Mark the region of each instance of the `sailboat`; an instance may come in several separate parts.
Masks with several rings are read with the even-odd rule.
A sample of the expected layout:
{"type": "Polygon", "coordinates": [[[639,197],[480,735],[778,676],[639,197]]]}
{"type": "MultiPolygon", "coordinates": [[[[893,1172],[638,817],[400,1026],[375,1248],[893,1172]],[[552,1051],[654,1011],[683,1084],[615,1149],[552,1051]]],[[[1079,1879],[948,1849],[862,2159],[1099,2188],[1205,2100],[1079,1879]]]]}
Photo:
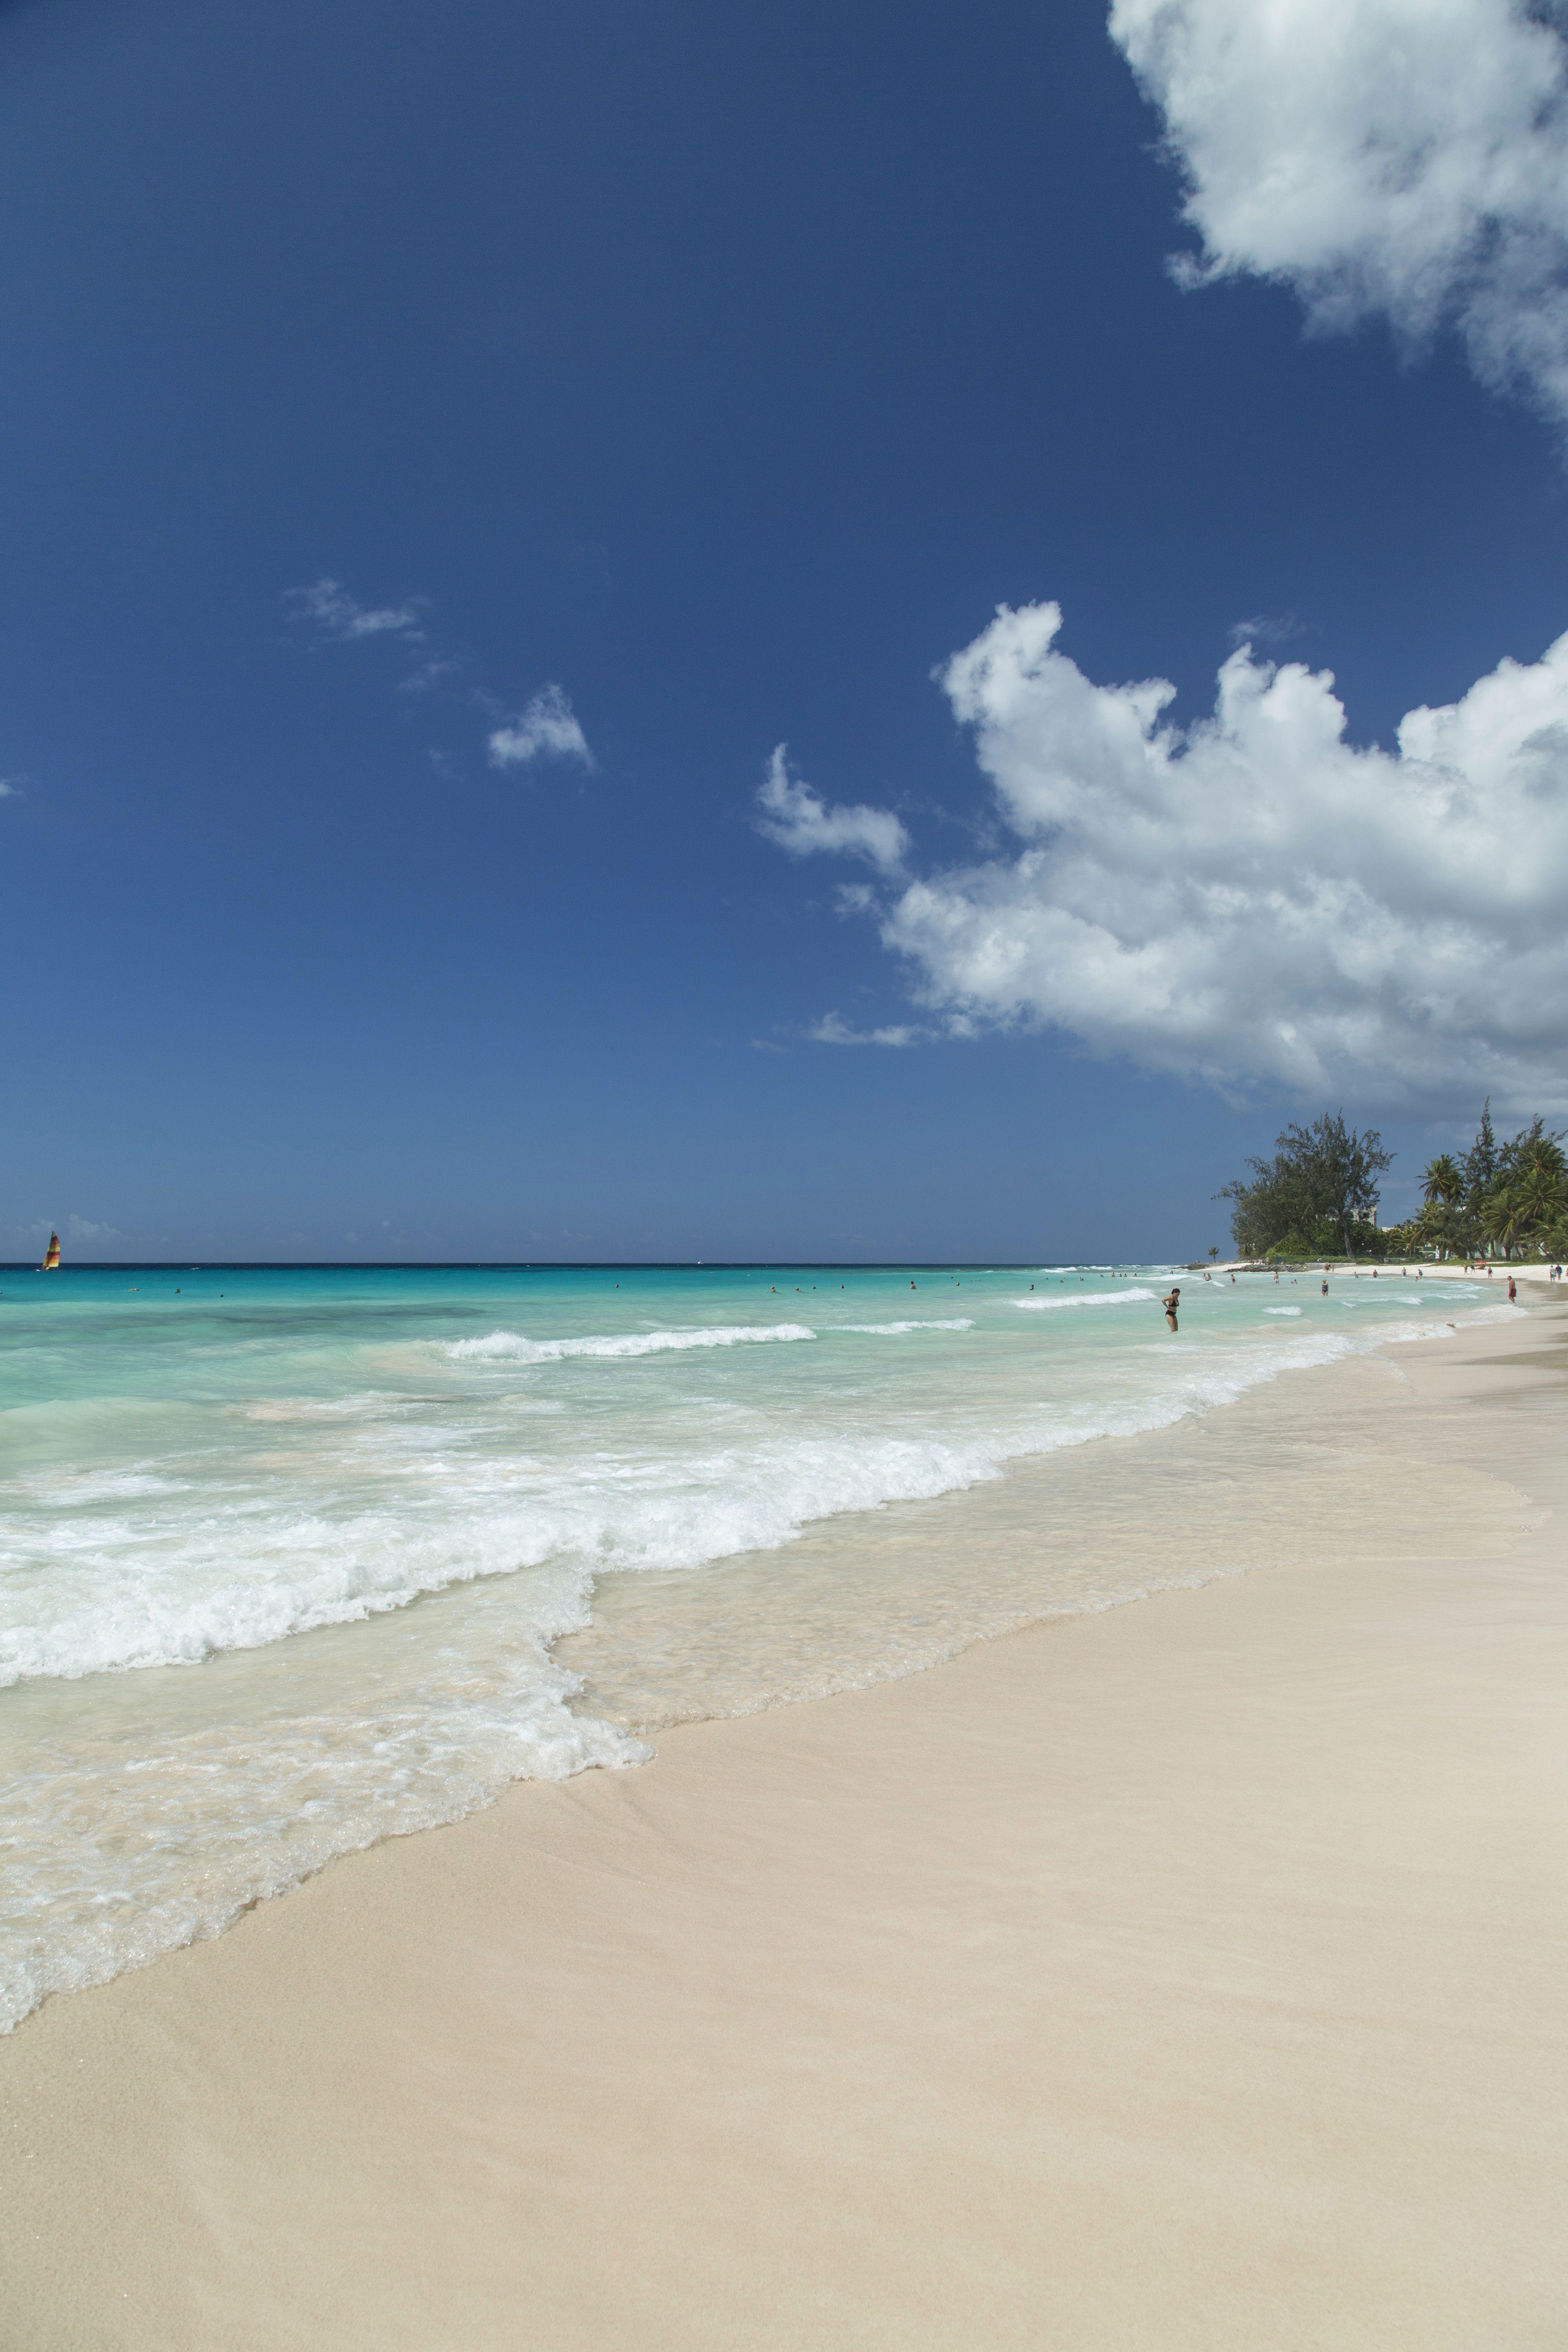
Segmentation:
{"type": "Polygon", "coordinates": [[[60,1247],[58,1234],[52,1230],[40,1271],[58,1271],[60,1267],[60,1247]]]}

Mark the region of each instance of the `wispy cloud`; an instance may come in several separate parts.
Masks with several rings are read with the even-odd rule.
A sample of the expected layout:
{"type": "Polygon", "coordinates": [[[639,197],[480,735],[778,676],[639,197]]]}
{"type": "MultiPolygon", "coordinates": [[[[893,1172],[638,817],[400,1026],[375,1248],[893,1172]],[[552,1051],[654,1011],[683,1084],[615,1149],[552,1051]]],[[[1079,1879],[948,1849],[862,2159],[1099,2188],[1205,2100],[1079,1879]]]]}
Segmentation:
{"type": "Polygon", "coordinates": [[[118,1236],[119,1229],[106,1223],[94,1222],[72,1213],[66,1219],[66,1237],[69,1243],[89,1243],[108,1240],[118,1236]]]}
{"type": "Polygon", "coordinates": [[[889,811],[862,804],[848,806],[829,804],[808,784],[789,773],[784,743],[773,750],[757,799],[762,814],[757,820],[759,831],[795,856],[823,853],[861,856],[889,876],[901,868],[908,850],[909,839],[901,822],[889,811]]]}
{"type": "Polygon", "coordinates": [[[0,798],[24,796],[25,788],[18,779],[0,778],[0,798]]]}
{"type": "Polygon", "coordinates": [[[493,730],[489,736],[489,761],[498,767],[529,764],[540,757],[574,759],[591,771],[595,764],[590,748],[568,696],[558,684],[549,683],[535,693],[519,717],[493,730]]]}
{"type": "Polygon", "coordinates": [[[813,1042],[837,1046],[877,1046],[899,1048],[911,1046],[922,1041],[929,1033],[914,1025],[901,1024],[858,1031],[844,1022],[837,1012],[830,1012],[805,1033],[813,1042]]]}
{"type": "Polygon", "coordinates": [[[1290,642],[1307,634],[1307,625],[1293,614],[1278,615],[1260,614],[1232,623],[1227,634],[1233,649],[1248,645],[1279,645],[1290,642]]]}
{"type": "Polygon", "coordinates": [[[434,656],[423,661],[407,676],[399,682],[397,690],[402,693],[426,693],[435,691],[464,667],[464,663],[456,656],[434,656]]]}
{"type": "Polygon", "coordinates": [[[336,580],[325,576],[310,586],[286,591],[286,600],[297,617],[313,625],[321,642],[353,643],[382,635],[399,636],[409,642],[422,641],[425,634],[420,616],[426,600],[416,597],[398,606],[368,607],[361,604],[336,580]]]}
{"type": "MultiPolygon", "coordinates": [[[[525,765],[540,759],[569,759],[592,772],[595,763],[583,728],[562,685],[545,683],[515,717],[508,717],[508,706],[479,683],[457,690],[450,684],[468,665],[468,657],[443,651],[438,645],[429,647],[395,688],[401,696],[427,696],[466,703],[490,719],[487,739],[489,761],[499,768],[525,765]]],[[[371,607],[362,604],[334,578],[324,576],[311,585],[287,591],[285,600],[295,618],[310,626],[317,645],[345,645],[384,637],[410,647],[427,647],[427,599],[415,595],[397,606],[371,607]]],[[[431,763],[446,772],[451,757],[444,749],[429,749],[431,763]]]]}
{"type": "Polygon", "coordinates": [[[1568,425],[1568,56],[1554,0],[1113,0],[1109,28],[1165,123],[1166,150],[1185,181],[1183,217],[1200,237],[1200,250],[1172,264],[1179,282],[1194,287],[1250,274],[1291,287],[1318,331],[1339,331],[1380,314],[1411,344],[1450,323],[1463,339],[1474,373],[1491,388],[1520,387],[1561,424],[1568,425]]]}

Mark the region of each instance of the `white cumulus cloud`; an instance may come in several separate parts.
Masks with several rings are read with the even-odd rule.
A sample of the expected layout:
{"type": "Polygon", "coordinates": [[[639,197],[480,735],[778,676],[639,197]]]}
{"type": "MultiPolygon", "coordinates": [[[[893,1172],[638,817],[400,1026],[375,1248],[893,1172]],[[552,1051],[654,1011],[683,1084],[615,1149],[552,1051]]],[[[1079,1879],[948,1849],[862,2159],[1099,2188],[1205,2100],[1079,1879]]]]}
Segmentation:
{"type": "Polygon", "coordinates": [[[310,586],[289,591],[287,599],[299,617],[312,623],[325,640],[332,642],[354,642],[383,635],[397,635],[412,641],[423,637],[418,600],[394,607],[369,608],[362,605],[334,579],[324,577],[310,586]]]}
{"type": "Polygon", "coordinates": [[[1461,333],[1476,373],[1490,387],[1524,387],[1561,423],[1568,418],[1568,47],[1551,20],[1558,9],[1505,0],[1112,0],[1110,30],[1164,120],[1167,148],[1186,181],[1184,216],[1203,241],[1200,257],[1179,273],[1194,283],[1252,272],[1293,287],[1315,325],[1331,330],[1381,312],[1401,335],[1420,341],[1448,321],[1461,333]]]}
{"type": "Polygon", "coordinates": [[[983,1025],[1056,1025],[1105,1051],[1226,1087],[1271,1080],[1306,1097],[1458,1111],[1490,1093],[1509,1107],[1568,1110],[1568,635],[1532,665],[1506,660],[1453,705],[1408,712],[1392,750],[1352,746],[1331,674],[1261,661],[1244,646],[1222,665],[1214,714],[1182,730],[1164,721],[1175,689],[1163,680],[1099,687],[1056,648],[1060,609],[1047,603],[999,614],[940,675],[1017,847],[987,861],[860,894],[889,947],[910,962],[916,997],[961,1034],[983,1025]]]}
{"type": "Polygon", "coordinates": [[[540,689],[517,718],[492,730],[488,738],[490,762],[501,767],[529,763],[540,757],[573,758],[591,770],[595,763],[587,740],[566,694],[558,684],[549,683],[540,689]]]}
{"type": "Polygon", "coordinates": [[[891,812],[866,805],[835,806],[826,803],[811,786],[789,774],[784,743],[773,750],[758,795],[760,831],[795,856],[823,851],[863,856],[886,874],[900,869],[910,845],[904,826],[891,812]]]}

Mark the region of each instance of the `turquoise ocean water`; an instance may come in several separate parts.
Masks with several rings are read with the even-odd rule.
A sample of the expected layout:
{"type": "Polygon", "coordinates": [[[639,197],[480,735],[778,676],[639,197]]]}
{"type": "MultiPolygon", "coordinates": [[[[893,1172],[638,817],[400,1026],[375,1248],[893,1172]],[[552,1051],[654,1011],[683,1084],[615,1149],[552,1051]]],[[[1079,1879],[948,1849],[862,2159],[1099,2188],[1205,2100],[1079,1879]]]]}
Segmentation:
{"type": "MultiPolygon", "coordinates": [[[[710,1580],[716,1610],[738,1562],[765,1573],[767,1609],[752,1615],[747,1705],[776,1696],[768,1627],[792,1624],[792,1548],[803,1529],[833,1517],[872,1534],[886,1509],[997,1478],[1011,1460],[1169,1424],[1295,1369],[1499,1310],[1484,1282],[1356,1280],[1181,1277],[1186,1307],[1173,1338],[1158,1306],[1168,1268],[135,1268],[0,1271],[0,1749],[5,1867],[0,1906],[0,2023],[13,2023],[49,1990],[96,1981],[224,1924],[343,1851],[474,1810],[514,1779],[640,1763],[649,1751],[624,1726],[585,1713],[553,1645],[591,1622],[597,1580],[658,1577],[710,1580]]],[[[870,1619],[857,1632],[857,1678],[904,1670],[870,1619]]],[[[658,1685],[658,1585],[650,1586],[646,1674],[658,1685]]],[[[973,1567],[976,1629],[984,1622],[984,1560],[973,1567]]],[[[1042,1583],[1039,1614],[1064,1604],[1042,1583]]]]}

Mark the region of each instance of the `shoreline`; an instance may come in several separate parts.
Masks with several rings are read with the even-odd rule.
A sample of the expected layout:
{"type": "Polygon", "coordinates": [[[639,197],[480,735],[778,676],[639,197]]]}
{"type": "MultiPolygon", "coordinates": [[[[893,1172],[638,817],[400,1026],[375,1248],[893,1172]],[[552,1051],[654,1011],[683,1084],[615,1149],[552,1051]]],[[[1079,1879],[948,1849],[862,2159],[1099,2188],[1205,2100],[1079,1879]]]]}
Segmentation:
{"type": "MultiPolygon", "coordinates": [[[[738,1555],[717,1589],[704,1568],[688,1579],[606,1570],[596,1580],[592,1624],[558,1639],[552,1656],[585,1680],[573,1711],[637,1737],[655,1738],[679,1724],[742,1716],[856,1691],[930,1670],[975,1645],[1038,1624],[1121,1607],[1255,1568],[1260,1538],[1273,1565],[1313,1559],[1327,1547],[1441,1553],[1452,1548],[1451,1502],[1466,1482],[1458,1471],[1391,1506],[1384,1466],[1348,1466],[1327,1442],[1303,1433],[1378,1408],[1406,1349],[1449,1341],[1398,1338],[1328,1361],[1276,1368],[1223,1402],[1192,1407],[1168,1421],[1004,1460],[994,1475],[919,1502],[895,1501],[807,1524],[788,1548],[794,1601],[810,1622],[810,1650],[798,1678],[773,1685],[763,1697],[726,1674],[721,1634],[749,1652],[758,1644],[745,1619],[776,1615],[774,1553],[738,1555]],[[1314,1482],[1311,1505],[1295,1522],[1258,1499],[1288,1463],[1292,1480],[1314,1482]],[[904,1622],[907,1653],[899,1664],[864,1662],[864,1628],[904,1622]],[[985,1603],[970,1602],[951,1568],[984,1549],[985,1603]],[[689,1662],[679,1695],[671,1690],[668,1657],[678,1634],[689,1662]],[[642,1656],[657,1643],[662,1669],[650,1682],[639,1670],[642,1656]]],[[[1469,1326],[1479,1332],[1527,1328],[1524,1314],[1514,1324],[1469,1326]]]]}
{"type": "MultiPolygon", "coordinates": [[[[1332,1276],[1359,1278],[1375,1273],[1380,1277],[1447,1279],[1501,1279],[1505,1287],[1508,1277],[1544,1285],[1553,1296],[1568,1286],[1553,1281],[1550,1262],[1510,1263],[1502,1261],[1458,1263],[1370,1258],[1363,1260],[1307,1260],[1282,1262],[1278,1269],[1283,1276],[1317,1276],[1325,1271],[1332,1276]]],[[[1192,1262],[1176,1270],[1184,1273],[1213,1276],[1247,1273],[1263,1276],[1277,1271],[1268,1261],[1238,1259],[1213,1264],[1192,1262]]]]}
{"type": "MultiPolygon", "coordinates": [[[[1044,1395],[1023,1389],[995,1342],[1016,1300],[994,1282],[975,1359],[948,1365],[947,1412],[881,1415],[881,1439],[861,1453],[818,1419],[804,1447],[753,1445],[734,1477],[722,1452],[700,1465],[693,1559],[647,1576],[638,1536],[668,1549],[670,1500],[683,1520],[692,1496],[595,1493],[565,1447],[548,1446],[542,1499],[629,1539],[624,1574],[611,1554],[494,1578],[467,1571],[521,1531],[496,1525],[482,1409],[467,1478],[462,1433],[424,1428],[426,1534],[454,1570],[405,1605],[345,1608],[307,1546],[303,1591],[281,1590],[245,1502],[259,1457],[216,1482],[243,1508],[228,1577],[159,1583],[156,1556],[121,1574],[116,1528],[79,1525],[89,1570],[62,1648],[139,1671],[24,1675],[0,1705],[0,1779],[13,1787],[0,2022],[6,2032],[50,1992],[80,1990],[231,1925],[254,1899],[277,1895],[347,1852],[459,1818],[494,1801],[513,1780],[643,1759],[638,1729],[818,1696],[928,1667],[978,1640],[1078,1607],[1101,1607],[1215,1572],[1205,1556],[1173,1566],[1183,1514],[1164,1508],[1157,1538],[1110,1526],[1098,1487],[1103,1473],[1061,1467],[1064,1452],[1119,1461],[1128,1480],[1185,1474],[1145,1436],[1223,1408],[1227,1429],[1238,1393],[1403,1330],[1444,1331],[1458,1297],[1485,1300],[1476,1283],[1340,1292],[1320,1315],[1310,1280],[1297,1300],[1275,1285],[1204,1291],[1180,1345],[1137,1332],[1138,1316],[1076,1320],[1076,1339],[1111,1339],[1121,1369],[1106,1382],[1061,1322],[1065,1349],[1041,1350],[1044,1395]],[[247,1611],[263,1595],[275,1606],[272,1635],[309,1610],[312,1591],[328,1621],[258,1643],[247,1611]],[[594,1685],[587,1706],[574,1696],[574,1667],[594,1685]]],[[[396,1398],[351,1398],[342,1440],[305,1431],[303,1474],[336,1466],[373,1513],[386,1500],[372,1458],[409,1449],[396,1398]]],[[[283,1424],[282,1461],[316,1406],[262,1396],[255,1418],[283,1424]]],[[[1154,1305],[1157,1290],[1089,1274],[1089,1286],[1154,1305]]],[[[725,1301],[719,1337],[734,1338],[752,1299],[725,1301]]],[[[849,1331],[922,1331],[900,1317],[891,1324],[850,1322],[849,1331]]],[[[895,1391],[920,1364],[919,1340],[899,1360],[895,1391]]],[[[770,1379],[735,1386],[767,1411],[770,1379]]],[[[272,1514],[274,1543],[292,1544],[285,1515],[272,1514]]],[[[61,1530],[38,1534],[51,1559],[61,1530]]]]}
{"type": "MultiPolygon", "coordinates": [[[[485,1813],[346,1858],[228,1931],[93,1990],[54,1998],[0,2048],[5,2189],[18,2249],[7,2346],[475,2347],[533,2339],[556,2347],[1033,2344],[1114,2345],[1547,2345],[1565,2320],[1552,2255],[1563,2184],[1562,1843],[1568,1818],[1555,1726],[1567,1617],[1546,1515],[1568,1497],[1558,1313],[1300,1373],[1187,1428],[1145,1435],[1131,1493],[1100,1475],[1100,1508],[1145,1542],[1145,1478],[1211,1580],[1098,1612],[1047,1617],[902,1680],[665,1731],[646,1770],[517,1786],[485,1813]]],[[[1000,1542],[984,1489],[923,1507],[935,1543],[1000,1542]]]]}

